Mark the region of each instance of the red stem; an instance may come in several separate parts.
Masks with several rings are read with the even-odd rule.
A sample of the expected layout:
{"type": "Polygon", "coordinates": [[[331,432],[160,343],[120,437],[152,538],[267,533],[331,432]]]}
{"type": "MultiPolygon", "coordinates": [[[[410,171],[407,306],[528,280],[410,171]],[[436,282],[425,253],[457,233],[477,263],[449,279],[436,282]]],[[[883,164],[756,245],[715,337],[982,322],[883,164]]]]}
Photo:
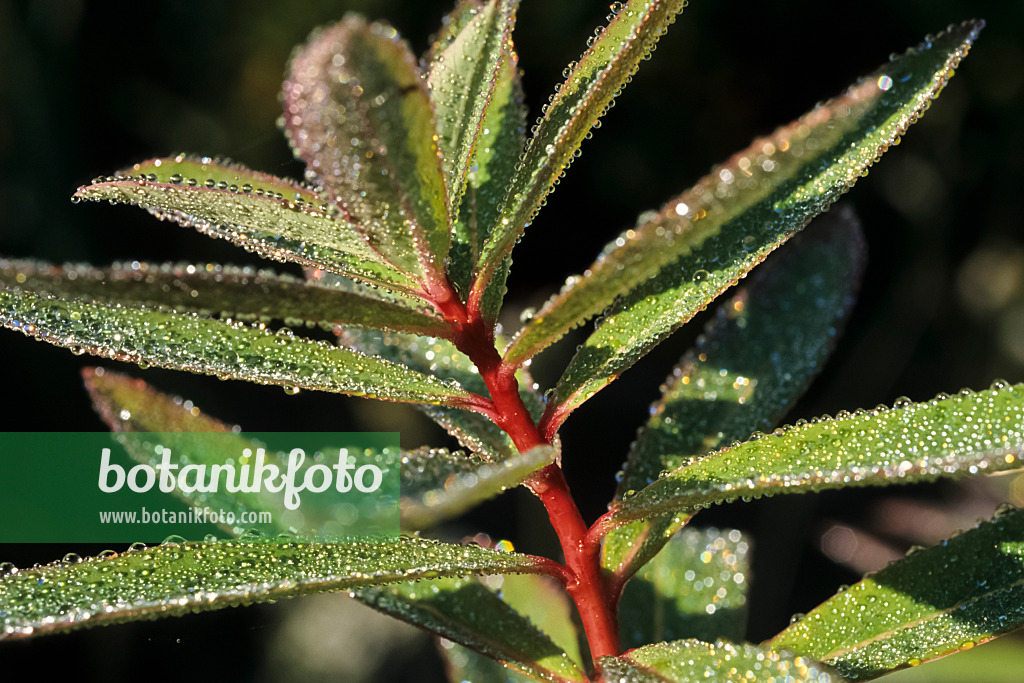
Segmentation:
{"type": "MultiPolygon", "coordinates": [[[[567,591],[575,602],[589,643],[592,659],[620,654],[617,618],[617,598],[608,592],[600,562],[600,535],[590,534],[572,496],[559,464],[553,463],[531,475],[526,484],[544,505],[561,546],[565,560],[566,573],[564,577],[567,591]]],[[[519,451],[525,452],[539,445],[550,445],[554,434],[542,434],[520,398],[514,368],[504,364],[494,344],[493,330],[484,320],[473,301],[467,309],[456,296],[444,301],[435,301],[435,305],[457,329],[452,342],[474,362],[491,395],[492,415],[498,425],[508,434],[519,451]]]]}
{"type": "Polygon", "coordinates": [[[568,569],[574,580],[565,586],[576,605],[587,636],[593,662],[600,657],[620,655],[616,609],[618,603],[606,593],[600,559],[600,544],[587,542],[587,527],[579,512],[560,467],[556,464],[551,464],[533,475],[526,484],[544,504],[561,545],[568,569]]]}

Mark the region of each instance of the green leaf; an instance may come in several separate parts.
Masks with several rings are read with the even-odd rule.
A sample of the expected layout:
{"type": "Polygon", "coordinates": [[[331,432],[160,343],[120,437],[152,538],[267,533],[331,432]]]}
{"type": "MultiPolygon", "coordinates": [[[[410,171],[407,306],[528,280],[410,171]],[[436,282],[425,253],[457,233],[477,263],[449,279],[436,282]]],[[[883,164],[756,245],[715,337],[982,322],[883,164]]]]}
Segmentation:
{"type": "MultiPolygon", "coordinates": [[[[506,575],[487,579],[489,585],[499,584],[502,600],[528,619],[568,654],[571,662],[581,662],[580,651],[580,637],[573,620],[575,611],[563,587],[549,577],[534,575],[506,575]]],[[[502,681],[506,683],[519,683],[523,681],[548,680],[543,678],[528,677],[505,668],[496,661],[467,648],[443,640],[440,644],[440,650],[448,666],[450,680],[454,683],[465,681],[502,681]]]]}
{"type": "Polygon", "coordinates": [[[481,136],[483,122],[491,105],[496,104],[493,99],[503,51],[507,49],[515,19],[516,0],[492,0],[483,3],[471,2],[456,9],[443,49],[435,50],[427,79],[430,97],[436,116],[444,169],[448,182],[449,213],[457,215],[473,157],[481,136]]]}
{"type": "MultiPolygon", "coordinates": [[[[209,462],[212,458],[203,439],[190,439],[193,433],[229,433],[233,431],[231,427],[220,421],[203,414],[194,406],[153,389],[145,381],[102,368],[83,368],[83,379],[95,410],[112,431],[122,433],[121,443],[133,459],[146,463],[157,462],[153,448],[146,449],[138,438],[138,433],[142,433],[142,440],[150,432],[176,433],[180,437],[174,444],[168,444],[176,458],[186,457],[189,462],[199,464],[209,462]]],[[[243,512],[267,510],[268,506],[281,507],[272,503],[265,493],[215,491],[183,494],[176,490],[180,497],[189,502],[199,502],[198,497],[203,496],[202,504],[234,513],[234,519],[243,519],[243,512]]],[[[241,453],[248,447],[254,452],[260,446],[238,433],[237,446],[231,447],[231,452],[241,453]]],[[[234,535],[242,530],[224,525],[224,530],[234,535]]],[[[222,454],[214,462],[223,463],[222,454]]],[[[279,521],[283,518],[276,515],[272,519],[279,521]]]]}
{"type": "Polygon", "coordinates": [[[528,676],[528,680],[584,682],[588,680],[571,658],[525,618],[490,590],[474,579],[442,579],[392,587],[361,589],[356,596],[359,600],[381,611],[429,630],[447,639],[467,646],[497,660],[505,667],[528,676]]]}
{"type": "Polygon", "coordinates": [[[849,678],[873,678],[897,668],[911,666],[980,644],[996,636],[1024,626],[1024,510],[1005,509],[992,520],[934,546],[909,554],[833,597],[775,637],[769,644],[774,648],[792,650],[825,661],[849,678]]]}
{"type": "MultiPolygon", "coordinates": [[[[382,611],[502,659],[518,662],[518,667],[527,671],[537,670],[548,676],[558,674],[558,680],[583,680],[570,659],[496,595],[474,581],[464,578],[426,581],[395,586],[356,589],[354,597],[382,611]]],[[[452,514],[460,496],[467,507],[466,495],[481,499],[484,488],[493,493],[517,466],[524,477],[532,471],[524,462],[540,458],[539,467],[554,458],[551,447],[542,447],[505,464],[487,464],[461,454],[414,451],[402,459],[403,517],[408,506],[419,506],[411,512],[414,519],[433,521],[442,514],[452,514]],[[467,480],[471,476],[476,479],[475,487],[467,480]],[[442,486],[450,474],[449,486],[442,486]]],[[[189,457],[190,463],[204,463],[204,454],[189,445],[189,432],[232,431],[229,427],[149,387],[145,382],[101,368],[84,372],[87,388],[99,413],[113,430],[123,432],[150,431],[181,432],[183,448],[171,449],[189,457]]],[[[223,499],[211,500],[206,492],[203,503],[238,513],[245,510],[272,510],[275,523],[286,519],[278,496],[268,498],[242,493],[232,494],[223,499]]],[[[552,594],[551,585],[541,579],[529,584],[552,594]]],[[[145,462],[145,450],[130,449],[132,456],[145,462]]],[[[559,594],[555,593],[547,596],[548,604],[559,594]]],[[[238,534],[239,529],[227,528],[228,533],[238,534]]],[[[509,480],[506,485],[516,485],[519,480],[509,480]]],[[[196,494],[186,495],[192,503],[196,494]]],[[[279,524],[280,532],[290,531],[279,524]]],[[[247,440],[239,434],[240,443],[247,440]]],[[[308,522],[302,528],[313,528],[308,522]]]]}
{"type": "MultiPolygon", "coordinates": [[[[454,231],[449,276],[459,291],[468,296],[474,270],[478,263],[483,246],[500,219],[500,206],[505,197],[508,184],[525,144],[525,110],[518,68],[518,61],[510,43],[502,57],[491,103],[487,110],[454,231]]],[[[505,282],[511,260],[508,256],[495,272],[482,297],[480,308],[485,319],[493,323],[497,318],[505,291],[505,282]]]]}
{"type": "MultiPolygon", "coordinates": [[[[827,357],[851,307],[863,266],[863,240],[852,211],[842,206],[816,219],[814,230],[800,234],[766,265],[753,273],[744,287],[720,308],[693,349],[688,351],[666,382],[663,396],[650,409],[651,416],[633,445],[616,492],[616,499],[646,487],[663,472],[691,463],[702,454],[748,436],[754,430],[767,430],[776,424],[807,387],[827,357]]],[[[653,556],[667,539],[686,522],[687,515],[671,515],[615,529],[605,539],[603,562],[624,579],[653,556]]]]}
{"type": "Polygon", "coordinates": [[[114,265],[103,270],[85,266],[61,266],[35,261],[10,261],[0,258],[0,287],[12,291],[21,289],[62,299],[109,304],[119,304],[169,312],[192,312],[204,317],[218,316],[241,320],[281,320],[292,326],[320,324],[329,330],[339,324],[399,330],[446,337],[452,328],[442,319],[426,310],[419,311],[397,304],[322,285],[318,279],[300,279],[270,271],[209,264],[153,264],[134,262],[114,265]]]}
{"type": "Polygon", "coordinates": [[[709,454],[668,474],[614,508],[606,522],[613,525],[668,512],[697,509],[736,499],[855,486],[897,484],[931,480],[943,476],[991,473],[1024,467],[1024,385],[1007,385],[998,381],[988,390],[977,392],[964,391],[953,397],[942,395],[922,404],[900,399],[892,409],[880,406],[872,410],[845,413],[790,427],[709,454]]]}
{"type": "Polygon", "coordinates": [[[172,543],[72,562],[67,561],[21,570],[7,569],[0,579],[0,612],[4,624],[0,639],[10,639],[91,626],[182,614],[267,601],[305,594],[405,582],[413,579],[500,573],[538,573],[548,571],[548,561],[525,555],[499,552],[479,547],[451,545],[429,540],[404,538],[395,542],[326,544],[261,542],[172,543]]]}
{"type": "Polygon", "coordinates": [[[139,308],[60,300],[30,292],[14,293],[0,290],[0,324],[77,352],[83,352],[124,361],[196,372],[260,383],[336,392],[398,401],[429,402],[471,406],[474,402],[473,396],[455,384],[430,377],[379,358],[364,355],[354,351],[242,324],[204,319],[190,313],[176,314],[139,308]]]}
{"type": "Polygon", "coordinates": [[[864,242],[853,213],[844,206],[818,218],[813,231],[799,235],[765,266],[755,272],[727,303],[721,306],[693,349],[689,350],[666,381],[664,393],[652,407],[651,416],[632,448],[616,493],[618,498],[649,485],[663,472],[688,464],[704,453],[750,435],[751,431],[771,429],[805,390],[830,353],[852,304],[863,268],[864,242]]]}
{"type": "Polygon", "coordinates": [[[501,212],[501,220],[485,245],[474,281],[474,297],[480,297],[498,269],[574,157],[584,138],[636,71],[640,61],[649,55],[658,39],[685,5],[685,0],[628,0],[617,5],[618,10],[577,63],[569,64],[567,77],[548,104],[514,176],[501,212]]]}
{"type": "MultiPolygon", "coordinates": [[[[499,462],[490,462],[479,455],[426,447],[402,453],[400,474],[402,496],[400,505],[403,529],[421,529],[458,515],[473,506],[519,484],[533,472],[555,460],[555,449],[541,446],[523,455],[516,453],[499,462]]],[[[192,404],[185,410],[182,402],[152,388],[142,380],[100,368],[83,370],[86,386],[96,410],[111,429],[120,432],[181,432],[181,440],[170,450],[178,456],[186,456],[189,462],[200,464],[207,461],[203,440],[190,440],[188,434],[194,432],[231,432],[233,428],[203,414],[192,404]]],[[[235,511],[239,520],[244,510],[264,510],[272,512],[274,521],[288,519],[305,529],[322,527],[325,520],[297,520],[298,511],[287,511],[280,506],[281,497],[241,493],[224,494],[215,501],[205,492],[201,501],[185,496],[188,501],[235,511]]],[[[154,458],[152,448],[134,448],[133,442],[125,444],[133,458],[148,463],[154,458]]],[[[255,451],[260,446],[239,435],[239,446],[230,451],[241,452],[247,447],[255,451]]],[[[267,453],[268,463],[281,456],[280,467],[288,465],[283,454],[267,453]]],[[[304,507],[302,512],[316,515],[319,510],[304,507]]],[[[291,527],[281,526],[279,531],[292,533],[291,527]]],[[[223,456],[215,455],[215,462],[221,462],[223,456]]],[[[234,534],[238,530],[226,528],[234,534]]]]}
{"type": "Polygon", "coordinates": [[[713,528],[701,531],[688,529],[674,536],[656,557],[633,577],[626,587],[619,605],[620,635],[623,647],[628,649],[659,641],[693,638],[708,642],[723,639],[735,641],[743,638],[746,622],[746,591],[750,582],[749,545],[738,530],[722,531],[713,528]]]}
{"type": "Polygon", "coordinates": [[[988,683],[1019,683],[1021,657],[1024,653],[1019,636],[1015,636],[1001,637],[986,644],[984,648],[974,648],[959,652],[957,656],[930,662],[927,667],[915,667],[888,674],[885,683],[961,683],[968,680],[984,681],[988,683]]]}
{"type": "MultiPolygon", "coordinates": [[[[172,461],[178,465],[223,465],[225,452],[242,453],[247,449],[254,453],[266,445],[239,433],[211,442],[208,432],[236,432],[230,426],[204,415],[190,402],[161,393],[140,380],[102,368],[86,369],[82,374],[94,407],[111,430],[119,433],[117,439],[134,461],[158,467],[165,447],[173,453],[172,461]],[[152,432],[159,432],[159,442],[154,441],[152,432]]],[[[257,492],[201,491],[182,492],[176,489],[173,494],[190,505],[233,513],[232,520],[258,519],[258,512],[271,512],[269,524],[261,524],[259,530],[268,535],[284,533],[297,540],[299,536],[308,540],[333,540],[350,536],[352,531],[340,519],[359,519],[360,534],[394,533],[399,507],[392,498],[391,505],[377,498],[354,502],[350,499],[333,497],[328,494],[314,497],[295,510],[286,509],[282,497],[265,490],[257,492]]],[[[399,453],[364,449],[362,455],[384,469],[398,466],[399,453]]],[[[287,453],[267,448],[264,462],[284,472],[290,466],[287,453]]],[[[222,522],[218,525],[233,538],[251,529],[251,525],[236,525],[222,522]]],[[[300,466],[296,474],[299,481],[316,461],[311,457],[300,466]]],[[[325,444],[324,452],[338,450],[325,444]]]]}
{"type": "Polygon", "coordinates": [[[619,657],[602,657],[599,662],[605,681],[620,683],[695,683],[710,680],[720,683],[776,683],[783,680],[789,683],[838,683],[843,680],[820,665],[804,657],[762,649],[752,645],[736,645],[723,641],[708,643],[695,640],[683,640],[656,644],[632,650],[619,657]]]}
{"type": "Polygon", "coordinates": [[[445,449],[422,448],[403,454],[401,473],[401,513],[403,529],[422,529],[458,515],[476,505],[522,483],[530,474],[554,461],[557,452],[551,446],[540,446],[522,454],[516,454],[499,462],[490,462],[480,455],[461,452],[452,453],[445,449]]]}
{"type": "Polygon", "coordinates": [[[434,116],[428,90],[410,50],[391,27],[380,23],[369,24],[354,14],[313,35],[308,44],[295,54],[284,87],[284,124],[297,155],[307,162],[307,173],[321,183],[326,194],[390,263],[422,280],[428,292],[436,294],[446,290],[443,261],[448,251],[451,230],[446,185],[439,154],[434,116]]]}
{"type": "Polygon", "coordinates": [[[601,557],[602,567],[613,573],[613,581],[620,587],[633,576],[635,572],[656,557],[666,543],[689,522],[693,515],[688,513],[658,515],[648,519],[642,519],[619,526],[607,533],[602,540],[601,557]]]}
{"type": "Polygon", "coordinates": [[[576,624],[576,609],[563,585],[550,576],[537,574],[531,575],[522,574],[514,575],[509,574],[486,579],[487,583],[500,591],[502,599],[520,613],[526,617],[568,654],[573,662],[583,662],[581,634],[576,624]]]}
{"type": "Polygon", "coordinates": [[[156,159],[141,163],[115,176],[101,177],[76,191],[72,201],[90,200],[133,205],[145,208],[158,217],[192,227],[207,235],[224,239],[264,257],[332,271],[402,292],[423,297],[422,285],[408,274],[388,263],[335,207],[325,203],[316,192],[286,180],[251,171],[239,165],[226,165],[206,159],[196,160],[183,156],[156,159]]]}
{"type": "MultiPolygon", "coordinates": [[[[489,98],[477,130],[472,157],[466,160],[465,190],[460,202],[451,204],[458,209],[449,256],[448,277],[464,299],[468,297],[473,273],[485,240],[499,220],[499,208],[525,143],[525,111],[516,55],[513,49],[510,26],[502,41],[493,84],[483,89],[489,98]]],[[[466,34],[467,25],[479,19],[483,6],[478,0],[464,0],[445,19],[441,34],[427,58],[431,65],[431,77],[440,57],[461,36],[466,34]]],[[[496,321],[504,293],[508,265],[506,261],[489,284],[480,306],[485,319],[491,322],[496,321]]]]}
{"type": "Polygon", "coordinates": [[[146,382],[106,368],[84,368],[81,375],[95,410],[111,430],[117,432],[231,432],[236,430],[225,423],[204,414],[190,402],[175,399],[153,388],[146,382]]]}
{"type": "Polygon", "coordinates": [[[609,383],[651,348],[701,310],[836,199],[921,115],[945,84],[981,29],[980,21],[959,25],[880,67],[841,96],[820,105],[797,121],[754,143],[649,218],[611,243],[583,275],[574,279],[540,311],[514,341],[506,360],[514,365],[529,358],[593,315],[611,307],[562,375],[549,408],[549,427],[554,428],[577,406],[609,383]]]}

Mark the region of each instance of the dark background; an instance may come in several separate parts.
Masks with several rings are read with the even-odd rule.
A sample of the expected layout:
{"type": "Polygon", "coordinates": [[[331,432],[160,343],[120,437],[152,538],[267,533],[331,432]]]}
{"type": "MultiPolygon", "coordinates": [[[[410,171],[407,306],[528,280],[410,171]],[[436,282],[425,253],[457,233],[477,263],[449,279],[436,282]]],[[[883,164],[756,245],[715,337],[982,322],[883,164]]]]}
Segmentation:
{"type": "MultiPolygon", "coordinates": [[[[895,150],[849,195],[867,231],[871,259],[860,301],[832,362],[788,420],[910,398],[920,400],[965,386],[981,388],[997,377],[1019,381],[1024,367],[1024,258],[1020,158],[1024,145],[1024,4],[959,0],[867,0],[855,3],[696,1],[687,9],[617,103],[516,251],[505,325],[512,328],[522,307],[539,305],[569,274],[584,269],[602,245],[632,223],[640,211],[657,207],[749,141],[800,114],[930,33],[981,12],[990,25],[938,102],[895,150]]],[[[118,260],[256,262],[248,253],[125,207],[70,204],[69,197],[78,185],[144,158],[184,151],[229,157],[257,169],[300,178],[302,171],[275,125],[280,83],[291,47],[350,8],[392,22],[420,54],[449,3],[405,0],[288,3],[263,1],[138,3],[37,0],[0,4],[0,255],[105,264],[118,260]]],[[[5,645],[0,656],[87,675],[143,674],[154,680],[183,673],[172,661],[229,681],[286,677],[288,653],[280,654],[280,625],[292,604],[235,610],[5,645]]],[[[834,493],[724,508],[706,513],[704,522],[741,527],[754,535],[756,563],[749,637],[756,642],[779,630],[794,611],[805,611],[856,575],[830,562],[820,551],[820,533],[831,520],[871,530],[895,549],[915,539],[887,530],[878,513],[895,495],[925,504],[978,498],[951,484],[878,492],[834,493]]],[[[165,391],[180,393],[222,420],[266,430],[400,429],[404,445],[443,444],[446,437],[411,408],[306,392],[294,397],[274,388],[123,366],[165,391]]],[[[602,512],[614,486],[613,477],[662,380],[696,333],[683,331],[575,414],[563,431],[567,475],[588,520],[602,512]]],[[[77,372],[92,361],[6,331],[0,337],[4,383],[0,428],[8,430],[102,430],[90,408],[77,372]]],[[[532,119],[607,10],[603,2],[525,0],[515,37],[532,119]]],[[[505,496],[454,528],[514,539],[518,550],[550,552],[541,510],[526,494],[505,496]]],[[[2,546],[0,558],[24,565],[98,547],[2,546]]],[[[560,343],[535,364],[538,379],[550,386],[579,338],[560,343]]],[[[420,681],[440,673],[423,665],[430,643],[403,640],[420,681]]]]}

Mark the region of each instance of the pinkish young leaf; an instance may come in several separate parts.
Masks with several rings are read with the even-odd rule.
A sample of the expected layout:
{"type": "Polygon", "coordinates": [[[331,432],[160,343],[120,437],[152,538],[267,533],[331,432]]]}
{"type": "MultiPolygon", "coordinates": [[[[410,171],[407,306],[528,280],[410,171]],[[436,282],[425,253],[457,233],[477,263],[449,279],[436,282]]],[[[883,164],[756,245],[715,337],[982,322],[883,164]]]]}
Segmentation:
{"type": "Polygon", "coordinates": [[[433,296],[443,298],[448,290],[443,268],[451,231],[447,192],[438,146],[438,137],[429,93],[411,52],[392,27],[350,15],[339,23],[315,33],[293,59],[284,88],[284,118],[286,131],[297,155],[307,162],[307,174],[322,185],[326,195],[389,262],[416,277],[433,296]]]}
{"type": "Polygon", "coordinates": [[[315,191],[291,181],[252,171],[240,165],[180,156],[172,158],[155,159],[140,163],[113,176],[96,178],[91,185],[79,187],[72,201],[90,200],[135,205],[145,208],[158,217],[192,227],[207,235],[224,239],[264,257],[324,269],[420,298],[424,295],[422,285],[408,274],[388,263],[344,217],[315,191]]]}

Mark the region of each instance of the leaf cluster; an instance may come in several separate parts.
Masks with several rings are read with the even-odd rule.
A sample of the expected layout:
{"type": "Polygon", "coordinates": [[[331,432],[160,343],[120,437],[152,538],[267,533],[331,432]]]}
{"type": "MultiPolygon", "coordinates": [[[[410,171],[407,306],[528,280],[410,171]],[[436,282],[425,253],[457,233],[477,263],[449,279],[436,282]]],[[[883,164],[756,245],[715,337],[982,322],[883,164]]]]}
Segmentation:
{"type": "MultiPolygon", "coordinates": [[[[0,565],[0,610],[7,639],[336,590],[458,645],[444,648],[454,679],[487,680],[501,667],[528,681],[685,681],[698,679],[823,681],[873,677],[965,648],[1019,627],[1024,514],[1014,510],[864,578],[764,644],[744,644],[750,541],[737,531],[683,529],[702,508],[740,499],[858,485],[881,485],[1018,469],[1024,444],[1024,387],[998,382],[988,389],[775,427],[822,367],[851,308],[863,266],[863,237],[851,208],[828,209],[930,107],[979,33],[982,22],[957,24],[887,62],[839,95],[745,148],[610,242],[506,340],[497,332],[513,250],[597,124],[686,3],[681,0],[631,0],[617,4],[528,131],[514,43],[516,0],[462,0],[444,20],[434,43],[420,59],[389,25],[352,15],[313,34],[291,61],[283,93],[285,133],[307,172],[302,182],[267,175],[226,160],[180,155],[149,159],[78,189],[74,200],[128,204],[278,262],[299,264],[306,277],[212,264],[117,264],[104,268],[15,260],[0,261],[0,320],[6,327],[80,353],[300,390],[316,390],[415,404],[456,438],[459,449],[424,447],[402,453],[402,524],[410,535],[395,543],[257,543],[228,527],[223,541],[177,542],[25,569],[0,565]],[[541,473],[557,471],[563,456],[558,430],[571,413],[717,299],[724,299],[693,349],[680,358],[628,455],[612,507],[580,539],[600,566],[600,589],[616,613],[624,652],[596,652],[589,625],[574,623],[566,593],[580,580],[573,564],[496,548],[436,541],[417,535],[520,483],[538,492],[541,473]],[[589,324],[589,334],[552,387],[542,391],[527,373],[530,362],[572,330],[589,324]],[[503,575],[501,593],[475,577],[503,575]],[[786,241],[793,241],[764,267],[753,270],[786,241]]],[[[99,367],[84,374],[96,411],[116,431],[223,431],[229,427],[126,375],[99,367]]],[[[262,506],[274,514],[273,502],[224,499],[222,506],[262,506]]]]}

